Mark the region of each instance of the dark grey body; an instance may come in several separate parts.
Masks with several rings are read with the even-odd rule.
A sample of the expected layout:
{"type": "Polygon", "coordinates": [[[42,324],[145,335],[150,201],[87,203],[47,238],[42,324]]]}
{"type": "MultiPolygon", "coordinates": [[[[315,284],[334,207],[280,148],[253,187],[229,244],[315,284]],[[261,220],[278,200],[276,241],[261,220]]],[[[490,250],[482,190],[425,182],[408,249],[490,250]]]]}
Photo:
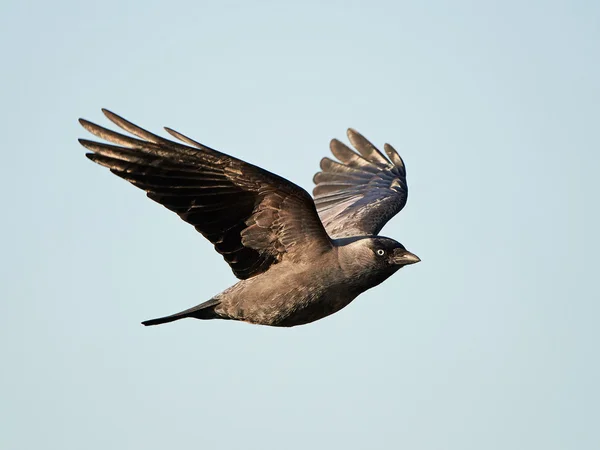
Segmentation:
{"type": "Polygon", "coordinates": [[[177,314],[144,322],[145,325],[154,325],[188,317],[200,319],[229,319],[264,325],[287,327],[306,324],[326,317],[342,309],[363,292],[379,284],[405,265],[415,263],[420,260],[391,239],[385,238],[376,238],[377,249],[385,247],[387,254],[380,258],[373,250],[374,239],[370,238],[359,238],[351,240],[339,240],[334,248],[308,263],[300,264],[285,262],[273,266],[266,272],[246,280],[242,280],[206,302],[177,314]]]}
{"type": "Polygon", "coordinates": [[[284,263],[265,274],[260,274],[253,278],[241,281],[215,297],[220,303],[214,307],[214,312],[221,317],[261,324],[277,326],[293,326],[309,323],[334,313],[346,306],[363,291],[356,287],[350,287],[339,266],[335,262],[333,253],[323,258],[330,261],[316,261],[315,265],[301,266],[284,263]]]}
{"type": "Polygon", "coordinates": [[[385,223],[405,206],[407,195],[404,161],[388,143],[384,147],[387,157],[356,131],[348,129],[348,137],[358,153],[336,139],[331,141],[331,151],[339,161],[323,158],[320,171],[315,176],[314,200],[304,189],[285,179],[258,167],[210,148],[171,129],[165,129],[183,144],[155,135],[104,109],[105,114],[116,126],[136,137],[113,131],[82,119],[80,123],[92,134],[111,144],[81,139],[80,143],[91,151],[85,156],[146,192],[149,198],[176,213],[212,243],[241,281],[211,299],[192,308],[170,316],[146,321],[143,325],[156,325],[184,318],[237,320],[258,324],[287,327],[309,323],[337,312],[366,290],[382,282],[402,267],[420,260],[397,241],[377,235],[385,223]]]}

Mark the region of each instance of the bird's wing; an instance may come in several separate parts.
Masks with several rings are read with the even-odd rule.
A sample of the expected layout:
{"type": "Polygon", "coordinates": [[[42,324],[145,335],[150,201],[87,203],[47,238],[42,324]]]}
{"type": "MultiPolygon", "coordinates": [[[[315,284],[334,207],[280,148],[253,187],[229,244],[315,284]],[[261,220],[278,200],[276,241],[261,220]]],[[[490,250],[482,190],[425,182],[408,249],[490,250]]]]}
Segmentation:
{"type": "Polygon", "coordinates": [[[330,145],[332,153],[340,162],[335,161],[326,157],[321,160],[320,166],[322,170],[315,175],[313,180],[316,185],[313,192],[318,213],[329,235],[333,238],[340,238],[361,235],[376,235],[388,221],[405,206],[408,193],[405,167],[402,159],[391,145],[385,144],[384,149],[388,159],[371,143],[355,130],[349,129],[347,134],[352,145],[358,152],[354,151],[340,141],[333,139],[330,145]]]}
{"type": "Polygon", "coordinates": [[[313,200],[305,190],[285,179],[260,168],[207,147],[167,127],[169,133],[189,145],[168,140],[142,129],[109,111],[102,110],[109,120],[136,138],[115,132],[82,119],[80,123],[90,133],[115,145],[80,139],[80,143],[93,152],[85,154],[89,159],[108,168],[115,174],[147,192],[148,197],[175,212],[214,244],[216,250],[222,255],[238,278],[246,279],[265,271],[273,264],[286,259],[297,262],[308,262],[318,254],[329,250],[332,244],[317,214],[313,200]]]}

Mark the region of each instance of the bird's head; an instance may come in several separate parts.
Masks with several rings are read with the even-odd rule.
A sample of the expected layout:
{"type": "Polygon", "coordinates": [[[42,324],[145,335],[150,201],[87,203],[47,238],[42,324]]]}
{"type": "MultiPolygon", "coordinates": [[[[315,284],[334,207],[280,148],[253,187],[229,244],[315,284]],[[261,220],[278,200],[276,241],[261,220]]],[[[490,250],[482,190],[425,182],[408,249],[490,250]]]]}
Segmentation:
{"type": "Polygon", "coordinates": [[[340,264],[345,273],[351,277],[362,281],[368,284],[372,287],[382,282],[402,267],[419,262],[420,258],[407,250],[401,243],[389,238],[376,236],[362,238],[343,244],[339,247],[339,258],[340,264]]]}

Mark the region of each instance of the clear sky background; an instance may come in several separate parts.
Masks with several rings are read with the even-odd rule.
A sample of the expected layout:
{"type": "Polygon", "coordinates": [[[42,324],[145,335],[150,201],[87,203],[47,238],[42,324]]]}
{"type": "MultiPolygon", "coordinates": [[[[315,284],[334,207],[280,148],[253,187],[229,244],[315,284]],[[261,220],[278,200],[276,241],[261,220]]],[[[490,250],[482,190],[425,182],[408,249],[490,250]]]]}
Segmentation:
{"type": "Polygon", "coordinates": [[[214,2],[172,1],[32,2],[9,0],[0,6],[2,198],[0,296],[0,449],[443,449],[600,449],[598,232],[600,228],[598,174],[600,167],[600,5],[593,1],[322,2],[214,2]],[[153,131],[167,125],[211,146],[282,175],[308,189],[332,137],[344,138],[347,126],[356,128],[378,145],[391,142],[406,160],[410,190],[408,206],[382,230],[422,258],[333,316],[306,326],[283,330],[232,322],[187,320],[147,329],[139,322],[198,304],[236,281],[229,268],[195,230],[108,171],[87,161],[76,139],[87,136],[76,120],[81,117],[107,125],[99,108],[106,107],[153,131]]]}

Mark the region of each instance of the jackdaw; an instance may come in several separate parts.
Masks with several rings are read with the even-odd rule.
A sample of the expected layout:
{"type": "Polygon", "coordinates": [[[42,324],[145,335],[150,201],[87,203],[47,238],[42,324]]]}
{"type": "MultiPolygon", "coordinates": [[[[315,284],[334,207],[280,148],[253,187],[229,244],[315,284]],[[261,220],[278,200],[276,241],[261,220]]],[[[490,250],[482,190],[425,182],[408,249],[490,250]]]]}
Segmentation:
{"type": "Polygon", "coordinates": [[[205,302],[179,313],[143,322],[144,325],[156,325],[184,318],[209,319],[228,319],[273,326],[288,327],[310,323],[337,312],[363,292],[381,283],[405,265],[416,263],[421,260],[395,240],[377,235],[385,223],[403,208],[407,200],[406,165],[391,145],[385,144],[386,158],[374,145],[353,129],[348,130],[348,137],[355,151],[336,139],[331,141],[331,152],[340,162],[324,157],[320,162],[321,171],[314,176],[314,199],[301,187],[275,174],[205,146],[169,128],[164,129],[182,143],[169,140],[149,132],[107,110],[102,110],[109,120],[134,137],[116,132],[82,119],[80,123],[87,131],[111,144],[79,139],[80,144],[91,151],[86,156],[147,193],[148,197],[176,213],[209,240],[230,266],[239,282],[205,302]]]}

